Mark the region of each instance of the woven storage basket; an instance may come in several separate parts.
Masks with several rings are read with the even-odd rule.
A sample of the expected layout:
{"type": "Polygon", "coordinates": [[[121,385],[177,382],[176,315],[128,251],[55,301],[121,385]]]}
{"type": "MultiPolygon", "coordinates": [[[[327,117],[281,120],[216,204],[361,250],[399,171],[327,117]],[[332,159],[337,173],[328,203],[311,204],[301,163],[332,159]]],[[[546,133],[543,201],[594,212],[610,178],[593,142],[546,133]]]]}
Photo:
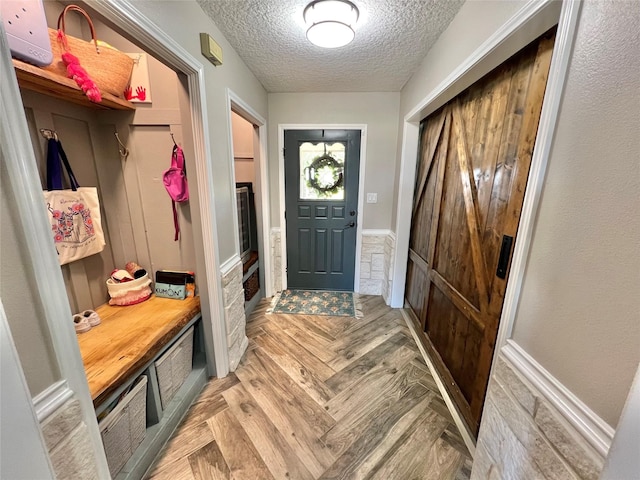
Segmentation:
{"type": "Polygon", "coordinates": [[[99,425],[110,473],[114,478],[126,463],[143,440],[146,433],[146,396],[147,376],[142,376],[132,389],[104,419],[100,421],[99,425]]]}
{"type": "MultiPolygon", "coordinates": [[[[68,5],[58,17],[58,29],[65,33],[65,16],[68,11],[77,11],[85,17],[89,24],[93,41],[89,42],[65,34],[68,45],[68,51],[77,57],[84,68],[102,93],[106,92],[124,99],[124,92],[129,84],[134,63],[133,59],[125,54],[114,49],[102,46],[98,47],[93,23],[87,12],[75,5],[68,5]]],[[[58,39],[58,31],[54,29],[49,29],[49,35],[54,59],[50,65],[41,68],[64,77],[68,77],[67,69],[61,57],[65,50],[58,39]]]]}
{"type": "Polygon", "coordinates": [[[256,270],[245,282],[243,286],[244,290],[245,301],[250,301],[257,292],[260,288],[259,279],[259,269],[256,270]]]}
{"type": "Polygon", "coordinates": [[[192,370],[193,341],[194,331],[193,326],[182,335],[180,339],[175,342],[155,363],[158,379],[162,408],[166,409],[169,403],[189,375],[192,370]]]}

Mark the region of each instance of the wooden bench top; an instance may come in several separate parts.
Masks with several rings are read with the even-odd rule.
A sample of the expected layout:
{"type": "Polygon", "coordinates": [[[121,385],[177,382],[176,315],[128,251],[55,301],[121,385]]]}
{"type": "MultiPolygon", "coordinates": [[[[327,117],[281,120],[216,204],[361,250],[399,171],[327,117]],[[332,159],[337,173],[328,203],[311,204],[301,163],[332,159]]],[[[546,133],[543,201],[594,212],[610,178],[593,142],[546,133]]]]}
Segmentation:
{"type": "Polygon", "coordinates": [[[134,306],[111,306],[106,304],[95,309],[101,318],[101,324],[84,333],[77,335],[90,392],[96,408],[113,392],[146,364],[179,333],[181,329],[200,312],[200,297],[189,298],[182,300],[154,297],[134,306]]]}

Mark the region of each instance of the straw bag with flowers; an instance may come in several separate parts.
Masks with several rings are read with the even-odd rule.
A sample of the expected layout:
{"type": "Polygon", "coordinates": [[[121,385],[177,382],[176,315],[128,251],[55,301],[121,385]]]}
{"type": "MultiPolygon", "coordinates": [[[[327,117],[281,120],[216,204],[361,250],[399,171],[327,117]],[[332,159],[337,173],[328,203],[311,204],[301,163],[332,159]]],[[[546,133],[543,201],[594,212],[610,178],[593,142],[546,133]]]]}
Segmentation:
{"type": "Polygon", "coordinates": [[[101,101],[101,94],[106,92],[119,97],[123,97],[123,93],[129,83],[133,66],[133,60],[124,53],[103,45],[97,40],[93,23],[86,11],[75,5],[68,5],[58,17],[57,30],[49,29],[49,33],[54,59],[50,65],[42,68],[56,74],[74,79],[78,85],[90,100],[97,103],[101,101]],[[92,38],[92,43],[65,34],[65,17],[68,11],[75,11],[83,15],[89,24],[92,38]]]}

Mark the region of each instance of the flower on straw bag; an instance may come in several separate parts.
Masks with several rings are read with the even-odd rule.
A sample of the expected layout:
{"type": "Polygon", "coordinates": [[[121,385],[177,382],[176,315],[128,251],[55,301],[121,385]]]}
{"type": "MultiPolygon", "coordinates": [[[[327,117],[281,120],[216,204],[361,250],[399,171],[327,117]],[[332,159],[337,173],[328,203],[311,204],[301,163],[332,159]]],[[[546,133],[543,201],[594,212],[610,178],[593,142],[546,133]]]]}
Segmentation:
{"type": "Polygon", "coordinates": [[[58,17],[58,29],[49,29],[49,33],[54,59],[51,64],[43,69],[62,76],[74,79],[90,100],[97,102],[101,102],[101,93],[108,93],[123,98],[124,92],[129,83],[134,63],[132,58],[125,54],[98,42],[92,20],[86,11],[76,5],[68,5],[58,17]],[[92,42],[85,41],[66,34],[65,17],[68,11],[75,11],[83,15],[89,24],[92,38],[92,42]]]}
{"type": "Polygon", "coordinates": [[[63,265],[100,252],[104,249],[105,244],[101,221],[100,209],[97,191],[96,187],[79,187],[61,144],[56,138],[50,138],[48,142],[47,163],[47,191],[43,192],[49,217],[52,233],[60,264],[63,265]],[[69,177],[71,190],[62,190],[62,169],[60,165],[61,158],[69,177]]]}

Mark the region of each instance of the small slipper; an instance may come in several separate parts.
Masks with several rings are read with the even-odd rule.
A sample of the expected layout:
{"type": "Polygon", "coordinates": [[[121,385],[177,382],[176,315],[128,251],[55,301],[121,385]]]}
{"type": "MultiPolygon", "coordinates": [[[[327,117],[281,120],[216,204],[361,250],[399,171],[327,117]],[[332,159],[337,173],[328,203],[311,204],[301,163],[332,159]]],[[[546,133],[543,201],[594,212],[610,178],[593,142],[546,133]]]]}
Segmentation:
{"type": "Polygon", "coordinates": [[[91,327],[95,327],[101,323],[101,320],[99,316],[96,311],[90,310],[85,310],[81,315],[88,320],[88,322],[91,327]]]}
{"type": "Polygon", "coordinates": [[[73,315],[73,320],[75,328],[76,333],[84,333],[88,331],[93,327],[89,324],[89,320],[80,314],[73,315]]]}

